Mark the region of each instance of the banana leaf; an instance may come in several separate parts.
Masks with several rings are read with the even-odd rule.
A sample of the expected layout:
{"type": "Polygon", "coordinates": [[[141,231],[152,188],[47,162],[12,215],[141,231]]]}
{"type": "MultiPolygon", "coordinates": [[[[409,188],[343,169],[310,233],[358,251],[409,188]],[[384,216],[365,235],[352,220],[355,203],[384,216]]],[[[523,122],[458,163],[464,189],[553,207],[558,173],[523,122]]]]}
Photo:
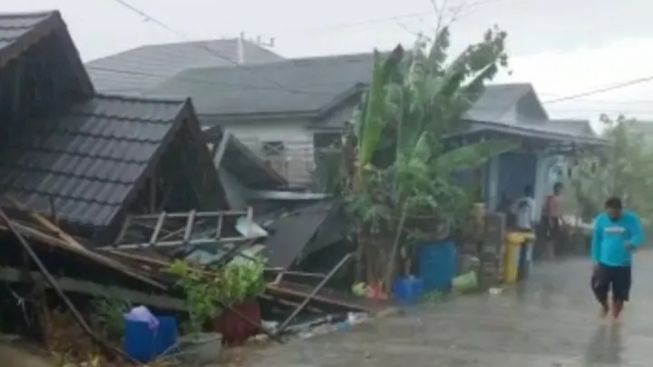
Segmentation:
{"type": "Polygon", "coordinates": [[[403,49],[399,45],[386,59],[377,51],[375,51],[375,61],[372,82],[369,88],[362,117],[362,125],[359,133],[360,139],[358,163],[363,167],[370,163],[378,144],[381,139],[387,121],[386,117],[388,85],[392,80],[397,71],[404,53],[403,49]]]}

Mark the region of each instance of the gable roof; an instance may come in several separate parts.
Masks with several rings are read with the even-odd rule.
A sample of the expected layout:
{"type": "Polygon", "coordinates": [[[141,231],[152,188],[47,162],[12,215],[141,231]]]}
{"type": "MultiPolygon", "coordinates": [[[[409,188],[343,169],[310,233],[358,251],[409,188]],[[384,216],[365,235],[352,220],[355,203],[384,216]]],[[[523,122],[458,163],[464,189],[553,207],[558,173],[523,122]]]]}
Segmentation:
{"type": "Polygon", "coordinates": [[[69,34],[67,28],[58,11],[18,14],[0,14],[0,69],[4,67],[8,62],[18,57],[44,38],[54,34],[67,56],[67,61],[74,70],[78,80],[80,91],[88,93],[93,92],[93,87],[82,65],[79,55],[69,34]]]}
{"type": "Polygon", "coordinates": [[[373,53],[344,55],[296,59],[244,67],[212,68],[203,68],[187,70],[148,92],[153,95],[174,95],[191,96],[200,115],[272,114],[285,113],[318,113],[355,92],[361,92],[360,86],[369,83],[373,67],[373,53]]]}
{"type": "Polygon", "coordinates": [[[29,122],[15,132],[15,137],[0,147],[0,192],[16,199],[29,209],[45,213],[51,213],[51,197],[58,217],[72,226],[88,229],[102,229],[108,227],[124,207],[128,206],[137,186],[144,180],[147,171],[152,168],[183,121],[198,124],[194,119],[185,118],[193,111],[188,101],[172,101],[99,95],[75,104],[71,108],[47,118],[29,122]]]}
{"type": "Polygon", "coordinates": [[[139,92],[153,88],[179,73],[192,68],[231,66],[240,59],[239,55],[241,50],[244,64],[253,64],[270,62],[282,60],[281,56],[245,40],[235,39],[216,40],[152,45],[143,46],[113,55],[88,62],[86,67],[96,88],[103,92],[139,92]]]}
{"type": "Polygon", "coordinates": [[[526,121],[540,121],[548,119],[547,113],[542,106],[536,94],[532,85],[528,83],[511,83],[507,84],[491,84],[486,87],[484,92],[480,97],[464,115],[467,120],[491,122],[498,122],[514,124],[526,121]]]}

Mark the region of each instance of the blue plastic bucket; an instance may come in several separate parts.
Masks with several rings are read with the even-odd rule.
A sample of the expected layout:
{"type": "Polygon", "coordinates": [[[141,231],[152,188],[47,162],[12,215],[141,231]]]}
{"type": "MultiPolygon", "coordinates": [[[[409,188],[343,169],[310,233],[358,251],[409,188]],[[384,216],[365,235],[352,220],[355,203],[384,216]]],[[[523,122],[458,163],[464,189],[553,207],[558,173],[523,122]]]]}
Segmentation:
{"type": "Polygon", "coordinates": [[[455,276],[457,264],[456,245],[451,241],[441,241],[420,246],[418,253],[418,263],[419,277],[424,281],[424,292],[438,291],[445,292],[451,290],[452,281],[455,276]]]}

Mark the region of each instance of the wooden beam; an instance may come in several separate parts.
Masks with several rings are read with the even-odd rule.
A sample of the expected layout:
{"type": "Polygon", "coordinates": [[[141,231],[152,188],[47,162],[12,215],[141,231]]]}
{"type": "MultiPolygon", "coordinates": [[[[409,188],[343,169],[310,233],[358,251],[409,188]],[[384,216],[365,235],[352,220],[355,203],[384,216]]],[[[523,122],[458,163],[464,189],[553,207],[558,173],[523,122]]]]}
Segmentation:
{"type": "Polygon", "coordinates": [[[352,256],[352,254],[350,253],[343,257],[339,263],[327,274],[313,290],[292,313],[288,317],[279,327],[277,331],[277,335],[283,332],[289,324],[306,306],[318,293],[335,274],[347,263],[352,256]]]}
{"type": "Polygon", "coordinates": [[[127,215],[124,221],[120,231],[117,237],[116,238],[115,243],[120,243],[123,239],[131,223],[131,216],[127,215]]]}
{"type": "MultiPolygon", "coordinates": [[[[201,219],[223,216],[248,216],[248,210],[229,210],[225,211],[195,211],[195,218],[203,218],[201,219]]],[[[144,215],[132,215],[132,218],[136,220],[144,220],[148,219],[153,220],[158,219],[159,214],[146,214],[144,215]]],[[[167,218],[175,218],[175,219],[188,217],[190,215],[190,211],[188,212],[179,212],[167,213],[167,218]]]]}
{"type": "Polygon", "coordinates": [[[189,240],[194,226],[195,214],[196,214],[195,210],[191,210],[187,218],[186,228],[185,228],[183,240],[184,243],[188,243],[189,240]]]}
{"type": "Polygon", "coordinates": [[[221,140],[219,144],[212,157],[213,159],[213,163],[216,168],[218,168],[221,166],[221,162],[223,158],[227,148],[231,135],[228,131],[223,131],[223,135],[221,140]]]}
{"type": "Polygon", "coordinates": [[[156,224],[156,226],[153,232],[152,233],[149,244],[150,244],[150,246],[154,245],[157,240],[159,234],[164,223],[166,215],[166,211],[162,211],[164,212],[161,212],[156,224]]]}
{"type": "Polygon", "coordinates": [[[86,248],[70,235],[54,224],[49,220],[40,214],[33,211],[29,211],[26,207],[14,199],[8,196],[8,200],[18,209],[22,211],[26,211],[30,217],[40,224],[45,228],[53,232],[66,243],[70,246],[75,248],[80,249],[86,250],[86,248]]]}
{"type": "MultiPolygon", "coordinates": [[[[217,244],[216,245],[235,243],[239,243],[245,241],[249,241],[256,238],[244,237],[225,237],[227,238],[216,239],[212,238],[200,239],[191,239],[186,242],[182,240],[174,241],[159,241],[154,246],[159,248],[166,247],[189,246],[196,246],[217,244]]],[[[149,247],[149,243],[131,243],[127,244],[121,244],[99,247],[99,250],[115,249],[122,250],[136,249],[145,247],[149,247]]]]}
{"type": "MultiPolygon", "coordinates": [[[[123,264],[112,259],[84,248],[80,249],[74,247],[70,247],[66,242],[56,237],[51,236],[28,226],[12,221],[11,226],[23,235],[31,238],[50,246],[55,246],[64,250],[69,251],[78,255],[119,272],[125,275],[159,289],[164,290],[168,290],[167,286],[138,273],[127,267],[123,264]]],[[[10,226],[0,224],[0,229],[13,232],[10,226]]]]}
{"type": "Polygon", "coordinates": [[[215,238],[218,239],[220,238],[222,234],[222,230],[224,218],[222,215],[218,217],[218,221],[216,230],[216,234],[215,238]]]}
{"type": "Polygon", "coordinates": [[[9,230],[17,239],[25,251],[39,270],[38,275],[42,276],[57,294],[68,310],[73,316],[81,328],[88,335],[106,351],[111,351],[126,358],[131,361],[133,360],[124,352],[109,343],[92,329],[72,302],[61,288],[56,280],[48,270],[21,232],[14,226],[12,222],[6,214],[4,210],[0,209],[0,217],[5,223],[9,230]]]}
{"type": "MultiPolygon", "coordinates": [[[[142,304],[164,309],[168,310],[187,311],[183,300],[168,296],[156,295],[115,286],[108,286],[85,280],[67,277],[56,277],[55,279],[63,291],[89,295],[95,297],[100,297],[115,296],[129,301],[134,304],[142,304]]],[[[25,277],[25,272],[12,267],[0,267],[0,279],[8,282],[19,283],[28,282],[31,280],[25,277]]],[[[45,281],[44,277],[38,272],[28,272],[29,277],[37,281],[45,281]]]]}

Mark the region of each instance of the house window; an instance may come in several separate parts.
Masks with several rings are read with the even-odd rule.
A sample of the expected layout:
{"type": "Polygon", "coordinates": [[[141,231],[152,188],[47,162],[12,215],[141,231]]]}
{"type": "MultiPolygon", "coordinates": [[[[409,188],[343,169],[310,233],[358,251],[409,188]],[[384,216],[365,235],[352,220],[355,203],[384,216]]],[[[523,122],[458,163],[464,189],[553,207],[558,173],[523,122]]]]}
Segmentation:
{"type": "Polygon", "coordinates": [[[278,157],[283,155],[285,151],[285,144],[281,141],[269,141],[267,142],[263,142],[262,151],[265,157],[278,157]]]}
{"type": "Polygon", "coordinates": [[[316,149],[325,148],[339,148],[341,145],[342,133],[316,133],[314,136],[314,145],[316,149]]]}

